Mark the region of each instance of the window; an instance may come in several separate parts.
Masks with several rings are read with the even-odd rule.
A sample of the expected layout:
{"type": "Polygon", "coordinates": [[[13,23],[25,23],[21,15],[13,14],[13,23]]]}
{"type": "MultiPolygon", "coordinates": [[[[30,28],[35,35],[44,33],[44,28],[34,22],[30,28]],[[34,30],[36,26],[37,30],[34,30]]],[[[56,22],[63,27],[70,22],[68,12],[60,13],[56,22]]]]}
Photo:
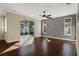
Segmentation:
{"type": "Polygon", "coordinates": [[[42,25],[42,33],[45,34],[46,34],[46,26],[47,26],[46,22],[43,22],[42,25]]]}
{"type": "Polygon", "coordinates": [[[64,18],[64,35],[71,36],[72,34],[72,18],[70,17],[66,18],[64,18]]]}
{"type": "Polygon", "coordinates": [[[24,21],[20,21],[20,34],[23,35],[33,35],[34,37],[34,22],[32,21],[22,20],[24,21]]]}
{"type": "Polygon", "coordinates": [[[7,18],[5,16],[5,22],[4,20],[5,26],[5,32],[7,32],[7,18]]]}

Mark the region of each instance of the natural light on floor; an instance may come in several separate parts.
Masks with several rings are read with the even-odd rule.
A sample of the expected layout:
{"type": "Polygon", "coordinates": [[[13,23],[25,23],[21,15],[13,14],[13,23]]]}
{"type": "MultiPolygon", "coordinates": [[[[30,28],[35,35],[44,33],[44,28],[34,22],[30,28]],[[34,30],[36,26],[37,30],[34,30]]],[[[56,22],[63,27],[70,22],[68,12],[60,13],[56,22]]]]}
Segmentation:
{"type": "Polygon", "coordinates": [[[16,43],[2,52],[1,53],[1,54],[14,50],[18,48],[19,48],[19,42],[16,43]]]}

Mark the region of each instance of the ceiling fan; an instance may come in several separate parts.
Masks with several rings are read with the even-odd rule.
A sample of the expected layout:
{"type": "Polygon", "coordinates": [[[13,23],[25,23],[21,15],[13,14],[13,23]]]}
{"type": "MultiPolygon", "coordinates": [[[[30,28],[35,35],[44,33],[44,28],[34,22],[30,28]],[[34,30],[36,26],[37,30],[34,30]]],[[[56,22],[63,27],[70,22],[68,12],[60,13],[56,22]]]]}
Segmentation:
{"type": "Polygon", "coordinates": [[[51,15],[46,15],[46,13],[45,15],[46,11],[43,11],[44,14],[43,15],[39,15],[44,19],[51,19],[51,15]]]}

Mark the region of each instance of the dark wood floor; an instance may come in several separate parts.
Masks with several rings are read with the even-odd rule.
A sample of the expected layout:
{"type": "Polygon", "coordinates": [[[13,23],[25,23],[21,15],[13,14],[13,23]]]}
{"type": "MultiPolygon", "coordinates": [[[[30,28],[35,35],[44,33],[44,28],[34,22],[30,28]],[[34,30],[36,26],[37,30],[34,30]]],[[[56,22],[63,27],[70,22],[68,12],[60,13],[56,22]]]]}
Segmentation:
{"type": "Polygon", "coordinates": [[[30,45],[26,46],[21,46],[19,47],[18,45],[19,48],[6,52],[1,54],[1,52],[5,51],[5,50],[14,44],[18,42],[10,43],[9,44],[3,41],[0,41],[0,55],[3,56],[77,56],[76,48],[75,43],[75,42],[68,41],[55,39],[48,39],[52,41],[50,42],[49,42],[43,38],[35,38],[34,42],[30,45]]]}

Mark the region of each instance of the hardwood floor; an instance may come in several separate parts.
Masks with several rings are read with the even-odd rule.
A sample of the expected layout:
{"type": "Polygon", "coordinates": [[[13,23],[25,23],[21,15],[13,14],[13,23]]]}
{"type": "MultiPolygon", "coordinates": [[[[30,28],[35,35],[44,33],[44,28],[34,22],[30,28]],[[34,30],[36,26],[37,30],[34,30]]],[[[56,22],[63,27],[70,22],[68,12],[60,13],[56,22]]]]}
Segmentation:
{"type": "Polygon", "coordinates": [[[18,46],[19,48],[17,48],[13,50],[10,50],[11,51],[5,52],[5,53],[2,53],[3,51],[5,51],[7,48],[11,47],[14,44],[18,42],[15,42],[15,43],[10,43],[10,44],[7,44],[7,46],[4,44],[4,42],[0,42],[0,45],[4,45],[2,47],[0,47],[0,54],[1,56],[77,56],[77,52],[76,52],[76,46],[75,46],[75,42],[67,41],[66,40],[51,39],[50,37],[49,40],[52,40],[49,42],[47,40],[45,40],[46,39],[41,37],[40,38],[35,38],[33,42],[31,45],[28,45],[28,46],[18,46]],[[2,53],[2,54],[1,53],[2,53]]]}
{"type": "Polygon", "coordinates": [[[2,52],[13,45],[13,44],[17,43],[15,42],[8,43],[4,40],[0,40],[0,54],[2,52]]]}

